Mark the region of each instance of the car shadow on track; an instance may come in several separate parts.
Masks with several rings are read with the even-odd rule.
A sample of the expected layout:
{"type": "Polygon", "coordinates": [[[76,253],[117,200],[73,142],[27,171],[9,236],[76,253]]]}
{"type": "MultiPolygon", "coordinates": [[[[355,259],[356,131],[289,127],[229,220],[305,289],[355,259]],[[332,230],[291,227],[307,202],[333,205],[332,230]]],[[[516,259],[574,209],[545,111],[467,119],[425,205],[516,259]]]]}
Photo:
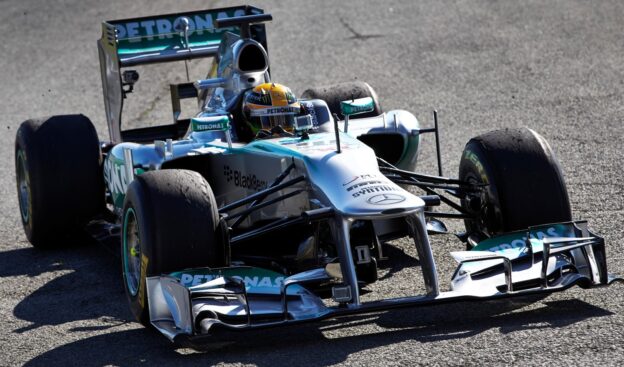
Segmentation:
{"type": "Polygon", "coordinates": [[[609,311],[579,300],[546,302],[536,309],[524,310],[492,316],[492,310],[505,309],[509,304],[499,305],[495,303],[469,308],[466,303],[421,308],[417,310],[401,310],[373,315],[363,315],[288,328],[221,335],[222,339],[233,343],[205,352],[196,352],[185,349],[177,349],[153,330],[141,329],[107,333],[64,345],[40,355],[28,362],[26,366],[71,365],[109,365],[132,366],[140,364],[155,365],[212,365],[220,363],[252,364],[262,366],[291,365],[296,361],[297,366],[326,366],[346,361],[351,354],[388,345],[411,341],[424,344],[444,340],[465,339],[494,328],[505,334],[540,328],[560,328],[592,318],[613,315],[609,311]],[[363,335],[359,324],[372,324],[375,330],[372,334],[368,328],[363,335]],[[348,336],[325,336],[333,333],[348,336]]]}
{"type": "Polygon", "coordinates": [[[32,248],[24,248],[0,253],[0,278],[27,276],[26,283],[44,283],[41,287],[24,297],[13,309],[13,313],[16,318],[30,322],[30,325],[13,330],[16,335],[44,326],[55,325],[84,320],[104,319],[103,325],[78,327],[75,331],[83,331],[103,329],[128,322],[130,316],[120,278],[120,266],[118,260],[108,254],[102,249],[96,246],[85,246],[68,249],[51,251],[43,251],[32,248]]]}

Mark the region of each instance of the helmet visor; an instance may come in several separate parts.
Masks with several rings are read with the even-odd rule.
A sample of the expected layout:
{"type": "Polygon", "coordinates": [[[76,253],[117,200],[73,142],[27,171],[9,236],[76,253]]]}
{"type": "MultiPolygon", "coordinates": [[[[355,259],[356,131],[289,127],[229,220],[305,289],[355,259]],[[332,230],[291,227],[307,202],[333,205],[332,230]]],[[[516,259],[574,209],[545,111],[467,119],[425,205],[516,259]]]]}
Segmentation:
{"type": "Polygon", "coordinates": [[[289,132],[293,130],[294,124],[295,115],[291,114],[285,115],[263,116],[259,117],[262,129],[269,130],[277,126],[281,126],[285,130],[289,132]]]}
{"type": "Polygon", "coordinates": [[[261,129],[270,130],[275,127],[280,126],[285,130],[291,132],[294,127],[294,122],[296,114],[299,113],[299,106],[286,106],[284,107],[276,107],[251,110],[251,117],[257,121],[259,121],[261,129]]]}

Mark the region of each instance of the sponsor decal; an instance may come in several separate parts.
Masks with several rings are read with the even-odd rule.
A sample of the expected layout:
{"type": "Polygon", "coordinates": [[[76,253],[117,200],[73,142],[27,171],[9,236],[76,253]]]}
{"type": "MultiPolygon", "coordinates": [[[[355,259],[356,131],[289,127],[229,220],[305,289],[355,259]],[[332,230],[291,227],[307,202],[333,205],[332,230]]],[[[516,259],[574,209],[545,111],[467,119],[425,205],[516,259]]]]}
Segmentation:
{"type": "Polygon", "coordinates": [[[192,126],[191,124],[192,131],[198,132],[201,131],[224,131],[229,130],[230,125],[229,124],[229,119],[227,117],[217,120],[214,119],[210,120],[192,119],[192,126]]]}
{"type": "Polygon", "coordinates": [[[360,179],[372,179],[378,176],[375,174],[364,174],[362,175],[357,175],[342,184],[343,187],[348,185],[360,179]]]}
{"type": "Polygon", "coordinates": [[[342,184],[343,187],[352,183],[356,181],[357,179],[358,181],[359,176],[355,176],[355,177],[348,181],[342,184]]]}
{"type": "Polygon", "coordinates": [[[208,123],[206,124],[197,124],[193,126],[193,131],[197,131],[216,130],[221,131],[227,129],[227,125],[225,125],[222,123],[208,123]]]}
{"type": "Polygon", "coordinates": [[[263,94],[256,92],[251,91],[246,97],[247,102],[263,106],[270,106],[271,104],[271,98],[269,94],[263,94]]]}
{"type": "MultiPolygon", "coordinates": [[[[284,276],[273,277],[269,276],[236,276],[236,275],[231,278],[237,278],[243,281],[247,287],[252,288],[263,287],[276,288],[280,288],[285,278],[284,276]]],[[[179,276],[181,284],[188,287],[198,285],[222,277],[222,275],[214,274],[194,274],[184,273],[179,276]]]]}
{"type": "Polygon", "coordinates": [[[368,199],[367,200],[368,203],[375,205],[390,205],[399,203],[404,201],[405,197],[401,195],[397,194],[387,193],[389,194],[382,194],[373,196],[368,199]]]}
{"type": "Polygon", "coordinates": [[[117,207],[121,206],[128,186],[131,182],[131,178],[127,177],[124,162],[111,157],[105,160],[103,169],[104,173],[104,178],[113,197],[113,201],[117,207]]]}
{"type": "Polygon", "coordinates": [[[367,97],[349,101],[341,101],[341,110],[344,115],[353,115],[368,112],[374,110],[374,100],[370,97],[367,97]]]}
{"type": "MultiPolygon", "coordinates": [[[[172,273],[169,275],[178,279],[183,286],[188,287],[197,286],[209,282],[224,278],[237,279],[244,283],[248,293],[277,295],[281,295],[281,288],[286,278],[284,274],[261,268],[243,266],[239,267],[234,267],[217,269],[203,268],[187,270],[172,273]]],[[[300,285],[291,285],[287,291],[289,295],[295,295],[305,291],[300,285]]]]}
{"type": "Polygon", "coordinates": [[[355,184],[347,188],[347,192],[349,192],[359,187],[361,187],[369,185],[380,184],[384,183],[384,181],[376,180],[372,181],[366,181],[358,183],[355,184]]]}
{"type": "MultiPolygon", "coordinates": [[[[483,260],[463,264],[459,274],[476,272],[489,267],[501,263],[501,260],[487,260],[486,253],[493,255],[503,256],[511,260],[525,256],[529,253],[526,245],[527,237],[527,232],[519,231],[490,238],[480,242],[476,247],[469,251],[456,252],[450,253],[456,261],[460,262],[466,259],[478,259],[483,256],[483,260]],[[477,256],[471,255],[472,252],[477,256]]],[[[529,241],[534,252],[540,252],[544,249],[542,239],[552,237],[575,237],[574,232],[573,225],[569,224],[556,224],[551,226],[539,228],[531,231],[529,241]]]]}
{"type": "Polygon", "coordinates": [[[318,121],[318,117],[316,111],[315,107],[314,109],[314,104],[310,102],[300,101],[300,104],[303,105],[306,111],[311,117],[313,126],[316,127],[319,125],[318,121]]]}
{"type": "MultiPolygon", "coordinates": [[[[509,250],[518,250],[526,248],[527,232],[516,232],[509,234],[491,238],[480,242],[472,251],[482,251],[501,252],[509,250]]],[[[540,241],[549,237],[567,237],[574,236],[574,232],[569,225],[555,225],[538,231],[532,232],[530,234],[531,239],[536,239],[540,241]]],[[[533,250],[541,250],[541,247],[537,248],[533,250]]]]}
{"type": "MultiPolygon", "coordinates": [[[[360,196],[365,195],[382,192],[385,192],[396,191],[396,187],[387,185],[375,185],[371,186],[368,186],[361,189],[353,193],[352,192],[352,197],[356,198],[360,196]]],[[[406,198],[402,198],[404,199],[400,201],[402,201],[406,198]]]]}
{"type": "Polygon", "coordinates": [[[148,257],[144,254],[142,254],[141,259],[141,273],[140,286],[138,291],[139,303],[142,309],[143,308],[145,307],[145,292],[143,291],[145,288],[146,277],[142,275],[148,274],[147,273],[147,268],[149,261],[148,257]]]}
{"type": "Polygon", "coordinates": [[[241,188],[248,189],[256,191],[260,191],[267,188],[268,185],[266,180],[262,180],[258,178],[255,174],[249,174],[232,168],[228,165],[224,165],[224,176],[227,183],[232,183],[236,186],[241,188]]]}
{"type": "Polygon", "coordinates": [[[485,184],[489,183],[485,170],[482,164],[479,160],[477,155],[473,152],[469,150],[467,150],[464,154],[464,158],[470,161],[476,168],[482,180],[485,184]]]}
{"type": "Polygon", "coordinates": [[[251,116],[268,116],[272,115],[293,114],[297,114],[300,112],[300,108],[298,106],[296,107],[284,106],[286,107],[274,107],[259,109],[254,109],[250,110],[251,116]]]}
{"type": "MultiPolygon", "coordinates": [[[[205,14],[198,14],[174,18],[148,19],[141,21],[137,21],[117,24],[115,25],[117,32],[118,39],[122,39],[132,43],[137,42],[141,42],[141,38],[145,38],[148,40],[161,39],[168,39],[172,38],[174,34],[179,34],[176,30],[182,18],[188,19],[189,35],[203,35],[207,33],[211,34],[215,32],[223,31],[223,29],[215,30],[214,20],[221,18],[231,17],[232,15],[225,12],[220,12],[216,14],[207,13],[205,14]]],[[[233,16],[240,16],[245,15],[245,11],[241,9],[234,12],[233,16]]]]}

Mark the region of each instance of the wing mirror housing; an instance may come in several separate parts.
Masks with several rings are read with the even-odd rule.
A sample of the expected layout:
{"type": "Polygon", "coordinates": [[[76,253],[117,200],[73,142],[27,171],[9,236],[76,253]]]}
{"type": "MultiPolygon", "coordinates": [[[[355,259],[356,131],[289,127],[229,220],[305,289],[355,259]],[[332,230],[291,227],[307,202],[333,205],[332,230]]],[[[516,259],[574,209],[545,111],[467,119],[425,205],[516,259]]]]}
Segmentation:
{"type": "Polygon", "coordinates": [[[230,121],[230,117],[226,115],[214,115],[212,116],[206,116],[196,117],[191,119],[191,130],[194,132],[221,131],[225,132],[225,134],[229,148],[232,149],[232,144],[230,128],[231,128],[230,121]]]}
{"type": "Polygon", "coordinates": [[[375,107],[374,104],[373,98],[369,97],[359,98],[340,102],[341,113],[345,116],[344,127],[344,132],[347,133],[348,131],[348,125],[349,117],[351,116],[369,112],[373,111],[375,107]]]}
{"type": "Polygon", "coordinates": [[[374,110],[374,100],[370,97],[363,98],[355,99],[344,101],[342,101],[340,105],[342,114],[345,116],[350,116],[370,112],[374,110]]]}
{"type": "Polygon", "coordinates": [[[203,90],[213,88],[224,87],[226,84],[227,80],[224,78],[214,78],[210,79],[206,79],[198,80],[194,83],[195,88],[198,90],[203,90]]]}

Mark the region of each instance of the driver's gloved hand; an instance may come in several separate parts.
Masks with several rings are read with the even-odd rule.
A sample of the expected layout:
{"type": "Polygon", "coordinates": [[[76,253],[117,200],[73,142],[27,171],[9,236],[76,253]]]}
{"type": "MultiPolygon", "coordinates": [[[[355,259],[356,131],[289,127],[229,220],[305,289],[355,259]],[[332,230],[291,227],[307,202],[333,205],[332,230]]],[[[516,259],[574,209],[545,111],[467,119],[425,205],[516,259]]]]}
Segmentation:
{"type": "Polygon", "coordinates": [[[258,131],[255,137],[255,139],[264,139],[272,137],[272,132],[264,129],[262,129],[258,131]]]}
{"type": "Polygon", "coordinates": [[[293,134],[288,132],[278,125],[278,126],[273,127],[270,131],[265,129],[262,129],[258,131],[255,137],[255,139],[263,139],[270,138],[275,136],[286,137],[290,137],[294,136],[293,134]]]}
{"type": "Polygon", "coordinates": [[[290,137],[294,136],[293,134],[288,132],[281,127],[282,126],[276,125],[278,126],[274,126],[271,130],[271,133],[274,135],[278,135],[282,137],[290,137]]]}

